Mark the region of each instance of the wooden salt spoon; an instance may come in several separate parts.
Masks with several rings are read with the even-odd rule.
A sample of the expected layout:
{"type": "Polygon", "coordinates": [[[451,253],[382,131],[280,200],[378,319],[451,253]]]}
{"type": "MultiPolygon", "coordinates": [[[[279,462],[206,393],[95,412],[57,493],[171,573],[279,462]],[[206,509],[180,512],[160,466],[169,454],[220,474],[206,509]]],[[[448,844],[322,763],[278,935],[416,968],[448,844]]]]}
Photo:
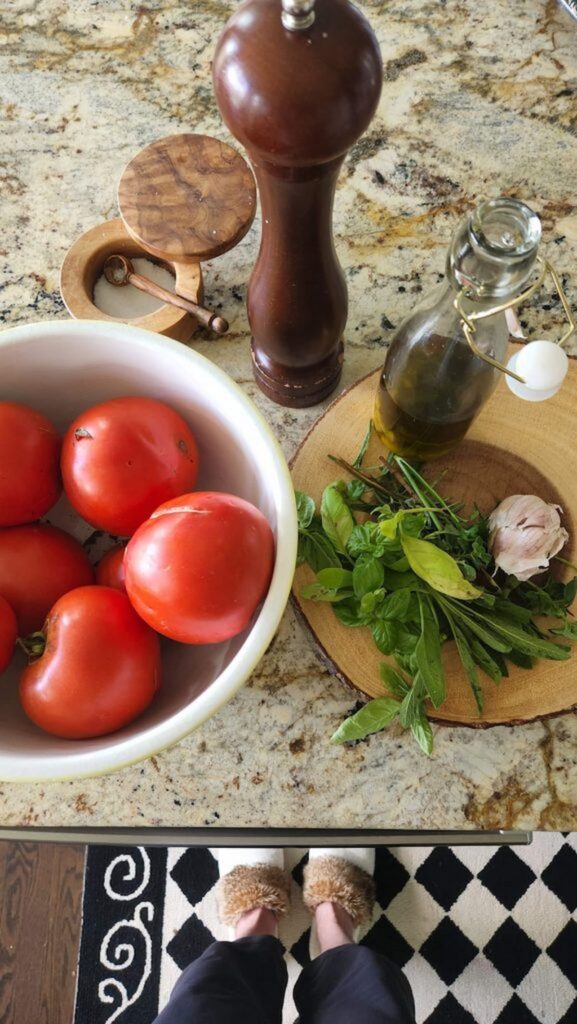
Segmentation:
{"type": "Polygon", "coordinates": [[[189,312],[204,326],[220,335],[226,333],[229,327],[227,320],[213,312],[164,288],[152,281],[136,273],[132,262],[127,256],[119,254],[113,254],[106,259],[103,269],[106,280],[114,286],[122,287],[129,284],[165,302],[189,312]]]}

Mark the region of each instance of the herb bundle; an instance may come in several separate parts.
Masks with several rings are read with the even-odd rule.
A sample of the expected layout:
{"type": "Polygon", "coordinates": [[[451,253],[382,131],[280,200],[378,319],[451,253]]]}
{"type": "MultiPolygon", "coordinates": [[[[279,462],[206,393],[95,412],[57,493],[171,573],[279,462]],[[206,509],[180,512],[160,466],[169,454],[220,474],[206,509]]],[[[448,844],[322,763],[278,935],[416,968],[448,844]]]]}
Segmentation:
{"type": "Polygon", "coordinates": [[[569,641],[577,639],[577,624],[568,612],[577,592],[577,577],[564,584],[549,576],[542,586],[508,576],[498,581],[491,576],[492,558],[488,546],[488,520],[476,508],[472,515],[463,517],[461,506],[446,502],[436,489],[407,461],[392,454],[369,471],[362,468],[370,437],[370,430],[353,465],[335,456],[328,456],[353,478],[347,482],[339,479],[324,489],[319,512],[310,496],[296,492],[299,527],[298,565],[306,562],[316,573],[316,581],[301,588],[302,598],[330,603],[337,618],[348,627],[368,627],[378,651],[394,660],[379,666],[384,696],[367,702],[357,713],[346,719],[332,737],[333,743],[357,740],[379,731],[395,720],[412,732],[420,747],[430,755],[434,740],[427,714],[427,702],[440,709],[447,693],[441,652],[444,641],[454,641],[480,715],[484,706],[479,670],[495,684],[508,675],[507,661],[529,670],[537,657],[565,661],[570,655],[569,641]],[[537,623],[534,616],[548,616],[547,627],[537,623]]]}

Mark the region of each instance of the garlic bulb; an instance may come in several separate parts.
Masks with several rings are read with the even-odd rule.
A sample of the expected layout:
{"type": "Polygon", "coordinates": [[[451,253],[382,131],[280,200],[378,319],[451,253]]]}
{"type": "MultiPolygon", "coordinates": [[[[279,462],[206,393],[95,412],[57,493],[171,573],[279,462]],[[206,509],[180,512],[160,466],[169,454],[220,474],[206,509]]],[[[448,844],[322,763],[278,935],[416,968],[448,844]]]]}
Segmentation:
{"type": "Polygon", "coordinates": [[[548,568],[550,559],[561,550],[569,535],[561,525],[559,513],[563,511],[560,506],[547,503],[535,495],[512,495],[500,503],[489,517],[489,547],[498,568],[522,581],[526,580],[548,568]]]}

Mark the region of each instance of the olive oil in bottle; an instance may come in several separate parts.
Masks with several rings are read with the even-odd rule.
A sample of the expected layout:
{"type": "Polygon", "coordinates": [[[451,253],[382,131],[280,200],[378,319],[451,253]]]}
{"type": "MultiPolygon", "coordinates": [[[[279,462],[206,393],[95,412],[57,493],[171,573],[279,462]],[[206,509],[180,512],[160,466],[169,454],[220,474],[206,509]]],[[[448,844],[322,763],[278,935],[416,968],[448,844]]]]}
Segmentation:
{"type": "Polygon", "coordinates": [[[387,390],[382,375],[375,403],[373,421],[377,433],[390,451],[416,461],[427,461],[443,455],[454,447],[465,435],[474,417],[450,423],[439,423],[429,420],[419,420],[397,404],[387,390]]]}
{"type": "Polygon", "coordinates": [[[496,371],[478,359],[471,360],[467,346],[458,339],[440,335],[432,335],[411,351],[411,359],[403,360],[409,342],[402,330],[393,340],[378,386],[373,417],[376,431],[391,451],[417,461],[426,461],[443,455],[454,447],[465,435],[479,406],[489,395],[493,388],[496,371]],[[400,359],[403,363],[402,373],[397,365],[400,359]]]}
{"type": "Polygon", "coordinates": [[[445,281],[413,311],[393,335],[379,381],[373,417],[376,432],[391,451],[420,462],[444,455],[460,442],[496,386],[500,371],[482,356],[503,363],[509,334],[503,311],[492,312],[493,305],[509,300],[524,287],[532,273],[540,236],[540,219],[524,204],[514,199],[502,198],[483,203],[458,226],[448,253],[445,281]],[[480,356],[469,344],[463,330],[463,313],[476,316],[475,343],[480,356]]]}

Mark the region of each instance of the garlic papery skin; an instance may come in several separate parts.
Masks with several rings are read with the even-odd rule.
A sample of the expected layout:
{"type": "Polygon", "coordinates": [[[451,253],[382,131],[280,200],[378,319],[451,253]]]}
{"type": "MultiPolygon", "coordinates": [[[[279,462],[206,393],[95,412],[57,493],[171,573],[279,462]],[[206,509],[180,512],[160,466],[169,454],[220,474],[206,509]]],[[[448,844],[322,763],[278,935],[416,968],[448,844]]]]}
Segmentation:
{"type": "Polygon", "coordinates": [[[551,558],[559,552],[568,539],[568,532],[562,527],[559,513],[563,511],[559,505],[547,503],[535,495],[512,495],[500,503],[489,517],[489,549],[493,556],[496,566],[521,581],[525,581],[547,569],[551,558]]]}

